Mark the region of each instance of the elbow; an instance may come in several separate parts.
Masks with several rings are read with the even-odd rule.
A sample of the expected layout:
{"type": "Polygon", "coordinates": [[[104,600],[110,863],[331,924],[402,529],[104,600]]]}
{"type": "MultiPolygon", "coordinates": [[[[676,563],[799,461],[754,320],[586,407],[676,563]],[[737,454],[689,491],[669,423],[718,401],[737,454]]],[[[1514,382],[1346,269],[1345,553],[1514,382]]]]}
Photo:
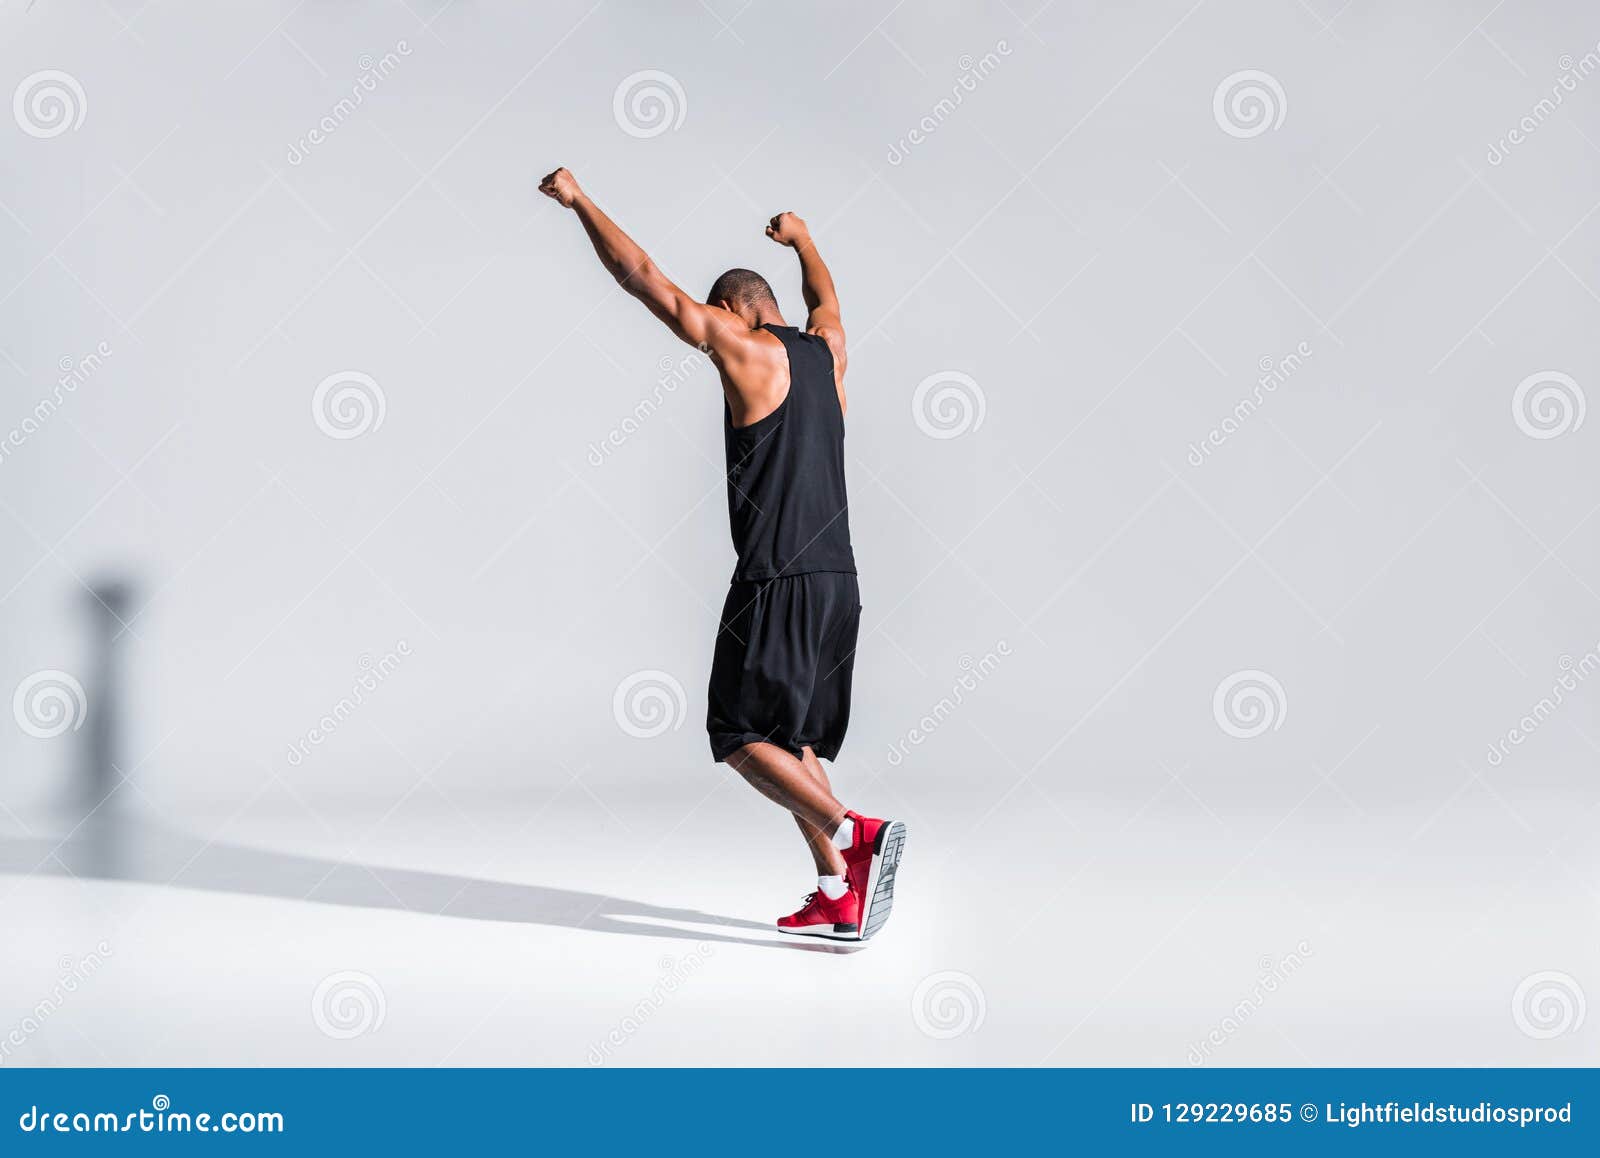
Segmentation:
{"type": "Polygon", "coordinates": [[[623,289],[631,294],[638,295],[645,291],[660,274],[652,261],[646,259],[634,265],[618,264],[611,271],[614,278],[623,289]]]}

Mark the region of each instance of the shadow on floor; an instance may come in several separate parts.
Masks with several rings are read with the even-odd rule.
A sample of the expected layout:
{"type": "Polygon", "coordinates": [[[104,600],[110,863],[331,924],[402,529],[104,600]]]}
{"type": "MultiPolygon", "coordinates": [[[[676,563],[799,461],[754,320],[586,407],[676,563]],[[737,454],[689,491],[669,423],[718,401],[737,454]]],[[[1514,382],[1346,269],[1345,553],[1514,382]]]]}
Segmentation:
{"type": "Polygon", "coordinates": [[[596,893],[301,856],[238,845],[207,842],[174,830],[126,821],[100,827],[91,820],[66,840],[0,838],[0,874],[66,876],[131,882],[353,907],[391,910],[463,919],[554,926],[599,932],[827,953],[852,953],[861,945],[785,939],[771,925],[689,909],[662,907],[596,893]],[[703,926],[692,930],[660,922],[678,922],[703,926]],[[763,938],[738,935],[740,931],[761,931],[763,938]]]}

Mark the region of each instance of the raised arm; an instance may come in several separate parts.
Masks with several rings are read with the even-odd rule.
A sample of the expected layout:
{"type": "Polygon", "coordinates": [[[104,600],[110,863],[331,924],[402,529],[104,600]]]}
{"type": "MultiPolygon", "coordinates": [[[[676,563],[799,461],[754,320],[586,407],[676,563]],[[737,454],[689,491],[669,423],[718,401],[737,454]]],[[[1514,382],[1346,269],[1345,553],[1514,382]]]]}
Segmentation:
{"type": "Polygon", "coordinates": [[[569,170],[561,167],[543,178],[539,190],[565,207],[575,210],[602,264],[627,293],[639,300],[681,340],[724,357],[734,357],[748,341],[749,333],[736,316],[723,309],[697,302],[667,277],[649,256],[584,193],[569,170]]]}
{"type": "Polygon", "coordinates": [[[772,218],[766,232],[772,240],[795,249],[801,267],[803,296],[808,310],[806,330],[823,338],[834,355],[836,375],[842,379],[846,361],[845,338],[837,295],[831,274],[821,257],[804,221],[792,212],[784,212],[772,218]]]}

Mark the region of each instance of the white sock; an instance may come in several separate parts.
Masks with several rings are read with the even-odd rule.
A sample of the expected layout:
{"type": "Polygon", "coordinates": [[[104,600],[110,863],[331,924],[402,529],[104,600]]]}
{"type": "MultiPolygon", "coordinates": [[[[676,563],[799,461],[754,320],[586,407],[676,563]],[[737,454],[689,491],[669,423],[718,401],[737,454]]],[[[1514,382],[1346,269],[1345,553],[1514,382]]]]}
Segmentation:
{"type": "Polygon", "coordinates": [[[848,889],[843,875],[818,875],[818,887],[824,896],[830,900],[838,900],[847,893],[848,889]]]}
{"type": "Polygon", "coordinates": [[[839,826],[833,835],[831,839],[836,849],[844,850],[849,848],[853,844],[854,832],[854,823],[851,818],[845,817],[840,822],[839,826]]]}

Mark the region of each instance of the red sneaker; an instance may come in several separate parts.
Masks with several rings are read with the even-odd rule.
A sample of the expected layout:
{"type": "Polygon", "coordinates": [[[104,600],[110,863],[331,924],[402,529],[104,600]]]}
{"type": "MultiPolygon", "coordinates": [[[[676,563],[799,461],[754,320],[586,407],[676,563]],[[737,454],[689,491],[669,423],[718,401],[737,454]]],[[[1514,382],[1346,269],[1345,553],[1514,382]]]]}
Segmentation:
{"type": "Polygon", "coordinates": [[[794,935],[813,936],[852,941],[860,940],[859,901],[854,889],[849,889],[837,900],[827,898],[820,890],[807,895],[804,906],[795,913],[778,919],[777,926],[780,931],[794,935]]]}
{"type": "Polygon", "coordinates": [[[864,817],[852,811],[845,814],[854,824],[853,844],[843,852],[852,893],[857,897],[860,916],[860,940],[866,940],[875,935],[887,921],[892,908],[896,874],[907,836],[907,827],[901,822],[864,817]]]}

